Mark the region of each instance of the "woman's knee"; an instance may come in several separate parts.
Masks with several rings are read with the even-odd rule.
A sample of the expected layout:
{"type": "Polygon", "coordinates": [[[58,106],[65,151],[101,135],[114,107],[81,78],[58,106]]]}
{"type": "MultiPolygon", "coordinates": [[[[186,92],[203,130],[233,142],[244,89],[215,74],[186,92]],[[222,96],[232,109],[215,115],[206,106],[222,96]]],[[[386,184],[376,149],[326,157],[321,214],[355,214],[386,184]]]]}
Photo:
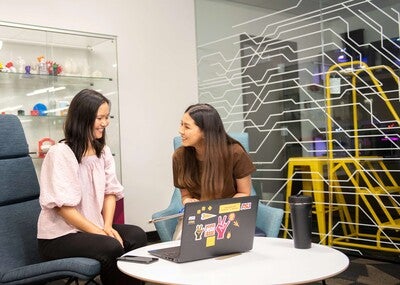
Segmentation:
{"type": "Polygon", "coordinates": [[[124,241],[124,246],[126,251],[132,250],[143,246],[147,245],[147,236],[145,231],[141,228],[137,226],[133,225],[119,225],[116,227],[124,241]]]}
{"type": "Polygon", "coordinates": [[[141,228],[137,226],[133,226],[135,230],[134,229],[135,233],[134,235],[136,239],[136,242],[134,246],[136,248],[137,248],[148,245],[147,244],[147,235],[145,231],[141,228]]]}
{"type": "Polygon", "coordinates": [[[121,256],[124,252],[124,248],[123,247],[117,239],[113,238],[110,237],[101,244],[98,249],[98,254],[100,255],[109,257],[114,258],[121,256]]]}

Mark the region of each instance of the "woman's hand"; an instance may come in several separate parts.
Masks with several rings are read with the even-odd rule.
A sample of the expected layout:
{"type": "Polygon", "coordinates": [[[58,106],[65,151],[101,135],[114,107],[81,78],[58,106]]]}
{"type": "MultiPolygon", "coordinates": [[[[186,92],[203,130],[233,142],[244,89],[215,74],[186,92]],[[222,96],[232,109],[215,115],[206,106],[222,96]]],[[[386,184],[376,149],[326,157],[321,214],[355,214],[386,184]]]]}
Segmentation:
{"type": "Polygon", "coordinates": [[[184,205],[188,203],[197,202],[200,200],[190,197],[185,197],[187,198],[182,199],[182,204],[184,205]]]}
{"type": "Polygon", "coordinates": [[[118,240],[123,247],[123,241],[119,234],[116,230],[111,227],[105,227],[103,231],[104,231],[106,235],[114,238],[118,240]]]}

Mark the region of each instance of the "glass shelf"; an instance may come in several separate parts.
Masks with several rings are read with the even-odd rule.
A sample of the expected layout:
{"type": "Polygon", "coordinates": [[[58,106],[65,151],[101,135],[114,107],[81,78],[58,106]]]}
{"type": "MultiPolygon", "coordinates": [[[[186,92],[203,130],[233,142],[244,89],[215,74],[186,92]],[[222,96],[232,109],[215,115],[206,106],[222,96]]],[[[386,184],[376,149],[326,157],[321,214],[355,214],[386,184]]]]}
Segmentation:
{"type": "Polygon", "coordinates": [[[5,80],[9,79],[16,80],[38,80],[57,81],[61,82],[70,83],[80,82],[88,84],[95,81],[112,81],[114,78],[106,77],[95,77],[75,75],[64,75],[60,74],[60,75],[36,74],[15,73],[11,72],[0,72],[0,80],[5,80]]]}
{"type": "Polygon", "coordinates": [[[48,138],[55,142],[63,138],[63,127],[69,105],[74,96],[83,89],[89,88],[99,91],[111,101],[113,115],[109,118],[114,119],[112,124],[107,128],[107,142],[114,154],[118,176],[120,176],[120,166],[119,117],[117,55],[117,44],[115,36],[98,34],[5,22],[0,21],[0,40],[3,44],[0,56],[0,61],[3,67],[0,71],[0,113],[17,115],[21,122],[25,132],[30,154],[34,161],[35,168],[39,174],[43,158],[39,154],[39,143],[48,138]],[[63,70],[57,75],[47,74],[47,67],[56,62],[63,70]],[[34,115],[33,110],[44,110],[47,115],[34,115]],[[31,73],[25,73],[30,69],[31,73]]]}

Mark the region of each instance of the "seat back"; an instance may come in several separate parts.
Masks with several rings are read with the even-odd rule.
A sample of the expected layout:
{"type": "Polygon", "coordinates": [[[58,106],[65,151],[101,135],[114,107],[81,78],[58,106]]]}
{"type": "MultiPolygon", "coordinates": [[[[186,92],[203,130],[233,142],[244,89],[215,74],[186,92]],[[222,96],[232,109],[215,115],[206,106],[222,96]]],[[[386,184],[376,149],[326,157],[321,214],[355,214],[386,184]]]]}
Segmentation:
{"type": "MultiPolygon", "coordinates": [[[[154,224],[161,241],[163,242],[167,241],[171,241],[173,239],[173,235],[178,222],[178,218],[172,218],[174,219],[169,219],[157,222],[154,224]]],[[[179,189],[175,188],[169,204],[168,208],[157,212],[152,214],[152,219],[156,219],[167,216],[177,214],[183,207],[181,200],[181,194],[179,189]]]]}
{"type": "Polygon", "coordinates": [[[37,221],[40,210],[39,199],[39,184],[33,163],[28,150],[28,146],[21,123],[17,117],[13,115],[0,115],[0,254],[1,258],[0,267],[0,274],[11,269],[35,263],[40,262],[40,259],[37,246],[37,221]]]}

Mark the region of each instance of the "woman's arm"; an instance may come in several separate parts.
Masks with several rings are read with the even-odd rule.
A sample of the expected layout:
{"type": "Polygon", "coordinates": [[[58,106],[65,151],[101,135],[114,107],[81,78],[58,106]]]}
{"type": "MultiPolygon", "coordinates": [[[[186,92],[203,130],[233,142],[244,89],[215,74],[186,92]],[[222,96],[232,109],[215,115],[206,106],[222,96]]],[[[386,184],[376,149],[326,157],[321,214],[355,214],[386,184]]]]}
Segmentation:
{"type": "Polygon", "coordinates": [[[236,197],[250,196],[251,192],[251,186],[252,188],[251,181],[251,176],[249,175],[243,178],[237,179],[236,178],[237,189],[237,193],[233,196],[236,197]]]}
{"type": "Polygon", "coordinates": [[[103,204],[102,216],[103,216],[105,227],[112,227],[114,216],[116,205],[116,200],[115,195],[110,195],[112,194],[108,195],[105,195],[105,196],[103,204]]]}
{"type": "Polygon", "coordinates": [[[104,232],[109,236],[116,238],[121,244],[123,247],[123,243],[122,239],[117,231],[112,227],[113,223],[114,216],[116,204],[116,196],[111,194],[105,196],[103,204],[103,209],[102,213],[104,221],[104,232]]]}
{"type": "Polygon", "coordinates": [[[187,203],[196,202],[200,200],[193,198],[188,190],[184,189],[180,189],[181,193],[181,198],[183,206],[184,205],[187,203]]]}
{"type": "Polygon", "coordinates": [[[89,233],[97,234],[106,235],[106,234],[103,229],[100,228],[88,220],[82,215],[73,207],[67,206],[64,206],[56,208],[57,212],[66,222],[75,227],[81,231],[89,233]]]}

